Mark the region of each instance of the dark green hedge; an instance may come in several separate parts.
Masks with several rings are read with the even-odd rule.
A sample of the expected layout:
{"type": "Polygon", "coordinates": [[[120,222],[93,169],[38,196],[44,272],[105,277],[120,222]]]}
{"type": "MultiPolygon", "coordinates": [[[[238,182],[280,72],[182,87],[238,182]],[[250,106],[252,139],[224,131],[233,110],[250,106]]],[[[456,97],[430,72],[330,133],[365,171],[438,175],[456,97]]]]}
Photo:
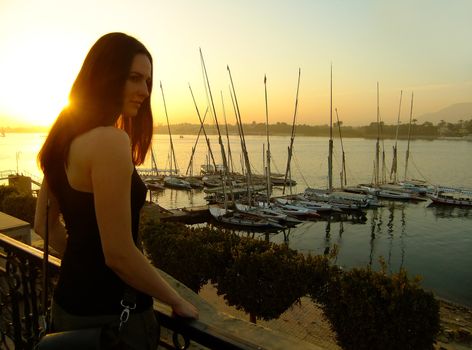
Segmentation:
{"type": "Polygon", "coordinates": [[[19,194],[17,190],[13,187],[9,186],[0,186],[0,211],[25,221],[34,226],[34,218],[36,203],[36,198],[31,195],[19,194]]]}
{"type": "Polygon", "coordinates": [[[439,304],[431,293],[427,292],[420,288],[417,281],[410,281],[405,270],[389,276],[382,272],[373,271],[369,268],[333,272],[327,284],[326,293],[317,299],[336,332],[339,344],[345,349],[432,349],[434,338],[439,330],[439,304]]]}
{"type": "Polygon", "coordinates": [[[278,317],[302,296],[306,294],[306,287],[304,283],[304,257],[285,246],[278,246],[262,241],[245,238],[233,249],[233,259],[226,267],[224,271],[217,279],[217,286],[218,294],[223,295],[228,304],[257,317],[267,320],[278,317]]]}
{"type": "Polygon", "coordinates": [[[329,256],[304,256],[284,245],[278,245],[261,240],[240,237],[231,232],[210,227],[188,228],[184,224],[148,221],[143,223],[141,231],[147,252],[154,264],[197,292],[208,282],[215,283],[218,294],[223,296],[229,304],[250,314],[252,319],[258,318],[267,320],[278,317],[304,295],[308,295],[323,308],[337,335],[338,343],[345,349],[431,349],[439,327],[439,305],[432,294],[424,291],[417,280],[410,280],[404,270],[389,276],[383,271],[377,272],[367,268],[344,271],[330,263],[329,256]]]}

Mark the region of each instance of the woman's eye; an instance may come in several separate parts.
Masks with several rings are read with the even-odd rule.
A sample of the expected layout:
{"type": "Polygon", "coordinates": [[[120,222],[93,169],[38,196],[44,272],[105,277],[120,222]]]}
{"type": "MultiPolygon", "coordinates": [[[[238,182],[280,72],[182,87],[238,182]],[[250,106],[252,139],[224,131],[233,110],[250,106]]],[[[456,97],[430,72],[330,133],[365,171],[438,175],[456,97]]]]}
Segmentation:
{"type": "Polygon", "coordinates": [[[130,81],[135,82],[139,82],[141,78],[138,76],[130,76],[130,81]]]}

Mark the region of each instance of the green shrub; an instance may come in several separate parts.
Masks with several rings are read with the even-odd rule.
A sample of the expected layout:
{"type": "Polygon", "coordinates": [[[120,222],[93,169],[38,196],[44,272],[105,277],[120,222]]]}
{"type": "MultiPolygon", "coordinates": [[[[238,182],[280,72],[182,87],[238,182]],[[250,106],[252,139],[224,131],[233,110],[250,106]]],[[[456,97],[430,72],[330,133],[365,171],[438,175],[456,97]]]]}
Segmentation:
{"type": "Polygon", "coordinates": [[[315,255],[317,256],[308,255],[305,260],[305,265],[304,267],[305,271],[304,275],[306,278],[304,282],[306,284],[307,292],[311,295],[312,299],[317,301],[323,299],[328,291],[329,283],[333,275],[339,271],[339,268],[331,263],[330,257],[325,255],[315,255]]]}
{"type": "Polygon", "coordinates": [[[173,223],[158,223],[151,221],[142,226],[142,236],[149,256],[154,265],[167,272],[193,290],[197,293],[208,280],[207,275],[204,270],[207,262],[201,244],[198,244],[198,239],[192,236],[183,224],[173,223]]]}
{"type": "Polygon", "coordinates": [[[336,332],[338,343],[345,349],[431,349],[435,337],[439,329],[439,305],[432,294],[424,291],[417,280],[410,280],[404,270],[390,276],[383,271],[377,272],[368,268],[345,271],[331,264],[332,256],[304,256],[284,245],[279,245],[261,240],[240,237],[232,233],[210,227],[188,228],[184,224],[148,222],[142,225],[143,239],[153,263],[197,292],[208,280],[216,284],[218,293],[231,305],[250,314],[253,321],[257,318],[268,320],[278,317],[304,295],[309,295],[315,303],[320,304],[336,332]]]}
{"type": "Polygon", "coordinates": [[[150,258],[154,264],[197,292],[206,283],[210,281],[216,284],[218,294],[223,295],[229,304],[245,311],[255,317],[266,319],[276,318],[306,293],[303,273],[305,273],[303,256],[285,246],[281,246],[263,241],[240,237],[232,233],[211,227],[189,228],[182,224],[174,223],[158,223],[150,221],[142,225],[141,233],[150,258]]]}
{"type": "Polygon", "coordinates": [[[18,195],[19,193],[14,187],[10,186],[1,185],[0,188],[0,211],[4,211],[3,203],[6,198],[10,196],[15,194],[18,195]]]}
{"type": "Polygon", "coordinates": [[[313,293],[314,300],[320,302],[337,335],[338,342],[345,349],[432,349],[432,345],[439,328],[439,305],[432,294],[425,291],[419,287],[418,280],[411,281],[404,270],[391,276],[387,276],[384,272],[375,272],[369,268],[333,272],[327,285],[326,292],[322,294],[313,293]]]}
{"type": "Polygon", "coordinates": [[[217,285],[218,294],[223,294],[228,304],[246,312],[255,317],[269,320],[278,317],[303,296],[306,292],[304,280],[304,257],[296,252],[283,245],[279,246],[268,242],[250,239],[242,239],[240,244],[233,249],[233,262],[227,267],[223,275],[218,276],[217,285]]]}
{"type": "Polygon", "coordinates": [[[9,192],[11,193],[3,198],[2,205],[2,211],[10,215],[34,225],[34,221],[36,202],[36,198],[30,195],[18,194],[14,192],[9,192]]]}

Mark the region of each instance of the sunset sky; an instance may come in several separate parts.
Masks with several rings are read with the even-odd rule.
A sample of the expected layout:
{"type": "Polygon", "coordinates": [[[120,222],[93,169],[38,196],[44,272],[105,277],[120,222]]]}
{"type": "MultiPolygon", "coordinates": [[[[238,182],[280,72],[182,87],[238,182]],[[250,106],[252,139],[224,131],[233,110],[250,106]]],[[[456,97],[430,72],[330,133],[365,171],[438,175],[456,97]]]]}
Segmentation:
{"type": "Polygon", "coordinates": [[[125,32],[140,39],[150,50],[155,62],[153,104],[156,124],[166,123],[159,82],[163,84],[168,113],[171,123],[198,122],[188,86],[192,85],[200,110],[204,111],[207,104],[198,49],[203,51],[219,118],[223,118],[220,90],[223,94],[228,122],[234,124],[234,115],[229,92],[229,78],[226,66],[231,68],[243,122],[265,122],[264,73],[267,77],[270,123],[281,122],[291,123],[294,111],[298,69],[302,68],[297,123],[318,125],[329,123],[330,64],[333,65],[333,107],[338,109],[340,118],[346,125],[364,125],[376,120],[376,82],[380,83],[380,114],[385,123],[394,124],[397,118],[400,89],[404,95],[401,119],[407,122],[411,92],[415,94],[414,116],[437,111],[454,103],[472,102],[472,0],[398,0],[392,1],[370,0],[346,1],[336,0],[240,0],[236,1],[220,0],[112,0],[108,1],[90,0],[73,1],[55,0],[0,0],[0,127],[30,124],[49,126],[67,101],[69,90],[91,45],[103,34],[115,31],[125,32]]]}

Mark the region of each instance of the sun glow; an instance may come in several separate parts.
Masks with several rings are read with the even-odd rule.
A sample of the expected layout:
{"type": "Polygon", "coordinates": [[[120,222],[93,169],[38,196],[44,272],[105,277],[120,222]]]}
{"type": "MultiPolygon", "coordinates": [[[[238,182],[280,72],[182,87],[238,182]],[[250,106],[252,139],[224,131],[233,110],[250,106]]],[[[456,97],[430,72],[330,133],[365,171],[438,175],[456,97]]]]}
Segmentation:
{"type": "MultiPolygon", "coordinates": [[[[79,66],[81,54],[77,54],[75,44],[71,43],[70,47],[59,47],[66,41],[59,41],[57,37],[52,37],[42,40],[18,36],[15,41],[8,42],[8,48],[0,58],[0,74],[2,78],[2,84],[0,84],[0,114],[10,125],[50,126],[58,114],[68,103],[68,94],[76,72],[75,66],[79,66]]],[[[1,124],[6,124],[4,120],[1,124]]]]}

